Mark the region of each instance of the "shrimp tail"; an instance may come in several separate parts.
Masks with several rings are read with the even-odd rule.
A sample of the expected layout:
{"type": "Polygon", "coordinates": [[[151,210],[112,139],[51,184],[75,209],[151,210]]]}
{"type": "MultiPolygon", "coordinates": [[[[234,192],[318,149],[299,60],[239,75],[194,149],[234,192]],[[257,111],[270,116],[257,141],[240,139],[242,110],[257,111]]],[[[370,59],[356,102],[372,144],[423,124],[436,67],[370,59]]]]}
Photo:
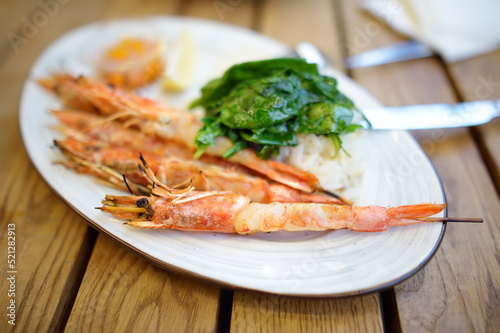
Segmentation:
{"type": "Polygon", "coordinates": [[[387,214],[391,219],[388,226],[399,226],[415,224],[431,222],[435,222],[431,219],[427,219],[427,218],[440,212],[446,207],[446,204],[433,204],[428,203],[424,204],[408,205],[403,206],[388,208],[387,210],[387,214]]]}

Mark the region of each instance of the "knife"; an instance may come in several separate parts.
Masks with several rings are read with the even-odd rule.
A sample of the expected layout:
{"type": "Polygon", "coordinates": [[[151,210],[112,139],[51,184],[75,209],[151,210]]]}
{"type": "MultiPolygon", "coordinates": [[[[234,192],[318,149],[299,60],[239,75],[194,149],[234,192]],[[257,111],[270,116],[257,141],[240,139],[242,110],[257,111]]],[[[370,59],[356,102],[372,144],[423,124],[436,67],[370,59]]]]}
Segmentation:
{"type": "Polygon", "coordinates": [[[345,60],[346,67],[351,69],[356,68],[360,68],[380,65],[429,57],[435,55],[434,51],[425,45],[415,40],[406,41],[378,48],[355,55],[347,57],[345,60]]]}
{"type": "Polygon", "coordinates": [[[500,100],[487,100],[483,101],[466,102],[455,104],[437,104],[415,105],[396,107],[389,107],[367,108],[361,110],[366,119],[362,124],[364,128],[369,128],[377,130],[397,130],[430,129],[460,127],[474,126],[484,124],[495,118],[500,116],[500,100]]]}
{"type": "MultiPolygon", "coordinates": [[[[345,58],[345,66],[350,69],[368,67],[422,58],[429,57],[435,55],[434,51],[425,45],[415,40],[409,40],[382,47],[367,51],[351,56],[345,58]]],[[[316,63],[319,69],[326,67],[327,63],[326,57],[319,51],[317,47],[310,43],[306,42],[300,42],[295,48],[295,52],[310,63],[316,63]]]]}

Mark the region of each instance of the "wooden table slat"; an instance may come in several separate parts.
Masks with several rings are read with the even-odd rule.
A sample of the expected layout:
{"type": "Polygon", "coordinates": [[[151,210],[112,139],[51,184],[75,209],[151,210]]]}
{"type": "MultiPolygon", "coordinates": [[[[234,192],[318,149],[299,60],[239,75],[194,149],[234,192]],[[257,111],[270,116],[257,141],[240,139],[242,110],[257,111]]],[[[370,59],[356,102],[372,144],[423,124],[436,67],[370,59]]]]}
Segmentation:
{"type": "Polygon", "coordinates": [[[3,185],[0,190],[2,206],[0,221],[2,233],[0,244],[5,254],[1,259],[2,267],[0,278],[4,281],[0,285],[0,302],[6,309],[12,299],[15,300],[16,313],[15,326],[8,324],[6,315],[0,322],[0,331],[4,332],[16,329],[22,331],[51,331],[59,329],[71,303],[71,293],[79,282],[80,266],[85,264],[88,240],[86,236],[89,227],[86,222],[67,206],[45,185],[27,157],[25,151],[17,144],[18,151],[3,163],[8,164],[8,171],[1,174],[0,180],[3,185]],[[7,269],[7,241],[7,230],[13,223],[15,231],[15,267],[7,269]],[[13,275],[15,276],[14,288],[6,280],[13,275]]]}
{"type": "MultiPolygon", "coordinates": [[[[467,129],[440,130],[412,131],[428,154],[442,180],[448,202],[449,216],[483,217],[487,221],[483,225],[449,224],[442,244],[436,255],[424,269],[395,287],[395,292],[400,325],[403,331],[474,331],[492,331],[498,324],[499,298],[500,270],[497,259],[498,251],[495,239],[498,239],[500,204],[490,176],[484,164],[479,150],[467,129]]],[[[453,85],[460,81],[450,82],[445,68],[437,58],[424,59],[369,68],[352,70],[353,77],[383,102],[390,105],[418,104],[444,102],[451,103],[458,101],[453,85]]],[[[344,15],[348,27],[346,40],[354,42],[360,32],[379,21],[360,11],[355,2],[343,1],[344,15]]],[[[381,28],[378,34],[372,34],[366,44],[372,48],[401,41],[402,37],[391,30],[381,28]]],[[[487,68],[494,68],[493,61],[487,68]]],[[[474,79],[468,78],[462,77],[463,81],[474,79]]]]}
{"type": "MultiPolygon", "coordinates": [[[[202,280],[186,278],[176,273],[168,273],[156,268],[145,260],[110,241],[108,237],[100,235],[98,239],[67,325],[67,330],[124,330],[133,328],[140,329],[185,331],[214,330],[217,324],[217,313],[220,288],[211,285],[207,286],[202,280]],[[109,254],[104,257],[102,253],[109,254]]],[[[134,17],[146,15],[178,15],[184,4],[178,1],[148,3],[143,5],[143,1],[135,1],[124,5],[120,3],[103,4],[103,10],[96,19],[103,19],[124,17],[134,17]]]]}
{"type": "MultiPolygon", "coordinates": [[[[466,101],[487,100],[500,99],[500,50],[477,57],[448,65],[448,69],[460,96],[462,100],[466,101]]],[[[500,193],[500,118],[497,118],[488,124],[475,128],[473,132],[477,134],[480,146],[483,152],[483,157],[488,167],[495,184],[498,193],[500,193]]]]}
{"type": "Polygon", "coordinates": [[[379,332],[383,331],[381,320],[372,320],[381,316],[377,292],[364,296],[339,299],[302,299],[269,295],[260,295],[243,292],[235,292],[231,330],[235,332],[253,332],[257,330],[264,332],[379,332]]]}
{"type": "Polygon", "coordinates": [[[206,284],[200,280],[165,271],[155,267],[147,261],[114,242],[107,236],[100,234],[89,263],[70,317],[65,330],[70,332],[77,331],[167,331],[178,332],[215,331],[217,324],[217,314],[219,294],[219,288],[215,286],[206,284]]]}
{"type": "MultiPolygon", "coordinates": [[[[98,1],[89,1],[77,0],[60,7],[59,13],[50,19],[47,24],[40,28],[35,36],[20,47],[19,52],[9,49],[5,60],[1,65],[3,84],[0,95],[4,101],[0,115],[2,122],[1,127],[3,139],[0,143],[1,151],[14,163],[2,163],[0,170],[11,178],[23,171],[23,181],[2,188],[2,198],[16,198],[18,202],[5,199],[2,208],[6,213],[1,222],[7,229],[7,223],[13,219],[22,231],[18,238],[24,243],[22,248],[18,248],[20,279],[17,283],[18,299],[18,328],[33,331],[58,330],[68,316],[66,306],[73,301],[75,283],[79,283],[79,277],[73,275],[88,264],[84,254],[88,250],[89,240],[85,238],[88,225],[50,191],[39,178],[21,146],[16,116],[21,88],[31,64],[45,47],[63,33],[91,21],[117,17],[166,14],[173,14],[179,7],[179,1],[163,2],[151,5],[142,5],[141,1],[124,5],[119,3],[109,4],[98,1]],[[33,204],[32,199],[43,197],[43,203],[49,208],[47,212],[27,206],[33,204]],[[26,197],[17,198],[24,193],[29,193],[26,197]],[[33,227],[33,232],[25,231],[33,227]]],[[[197,298],[202,306],[192,308],[199,310],[199,314],[194,313],[191,320],[186,320],[188,327],[203,327],[210,322],[214,325],[217,311],[218,289],[211,286],[209,296],[200,292],[197,298]],[[200,318],[200,326],[194,326],[196,316],[200,318]],[[210,317],[209,321],[202,318],[207,312],[210,317]]],[[[175,291],[179,299],[187,299],[205,285],[197,281],[187,284],[174,283],[175,286],[183,285],[175,291]]],[[[152,306],[143,309],[142,314],[146,317],[153,314],[158,309],[152,306]]],[[[140,259],[148,267],[144,276],[156,276],[149,271],[154,270],[153,266],[140,259]]],[[[92,284],[84,284],[79,292],[86,292],[85,286],[92,290],[92,284]]],[[[121,269],[119,263],[127,266],[128,262],[122,260],[117,262],[117,270],[121,269]]],[[[171,280],[163,281],[164,289],[171,280]]],[[[7,292],[2,292],[2,299],[7,298],[7,292]]],[[[2,321],[1,326],[6,327],[6,321],[2,321]]],[[[132,303],[141,299],[137,296],[132,303]]],[[[143,286],[149,286],[146,280],[143,286]]],[[[101,247],[99,238],[97,246],[101,247]]],[[[123,313],[128,314],[126,307],[123,313]]],[[[178,302],[171,306],[179,306],[178,302]]],[[[89,267],[90,271],[96,267],[89,267]]]]}
{"type": "Polygon", "coordinates": [[[317,0],[313,1],[295,0],[290,1],[282,0],[268,0],[262,2],[260,12],[262,16],[258,20],[257,28],[266,35],[286,43],[292,48],[301,42],[310,42],[319,48],[325,55],[335,69],[344,70],[344,65],[342,60],[342,52],[340,40],[339,27],[341,23],[336,14],[339,8],[335,6],[333,2],[328,0],[317,0]],[[297,22],[307,22],[307,24],[297,24],[297,22]]]}
{"type": "MultiPolygon", "coordinates": [[[[307,300],[269,295],[263,295],[237,291],[234,296],[231,330],[237,332],[259,330],[273,332],[303,332],[316,331],[320,332],[351,331],[382,331],[383,327],[379,301],[376,293],[367,296],[341,299],[329,299],[307,300]]],[[[260,32],[293,46],[302,41],[306,40],[317,44],[330,55],[337,55],[341,52],[338,46],[338,36],[335,9],[330,1],[290,1],[285,4],[280,0],[264,1],[258,11],[262,16],[257,19],[260,32]],[[296,25],[297,20],[304,20],[312,23],[309,25],[296,25]]],[[[340,70],[343,62],[338,62],[340,70]]]]}
{"type": "Polygon", "coordinates": [[[396,287],[397,299],[403,326],[409,330],[423,327],[429,331],[449,329],[477,331],[493,331],[498,324],[499,317],[495,314],[500,308],[499,298],[500,272],[497,257],[498,253],[497,242],[499,236],[500,212],[499,200],[473,140],[467,135],[457,135],[436,146],[432,160],[442,179],[447,195],[450,216],[479,216],[485,218],[485,223],[481,225],[453,224],[449,225],[440,249],[434,258],[422,272],[396,287]]]}
{"type": "Polygon", "coordinates": [[[199,18],[224,23],[236,25],[247,28],[252,28],[255,23],[256,13],[256,8],[255,1],[249,0],[244,1],[240,0],[230,1],[219,1],[191,0],[186,2],[181,9],[180,13],[185,16],[199,18]]]}
{"type": "MultiPolygon", "coordinates": [[[[22,145],[18,124],[18,109],[22,86],[32,63],[48,44],[61,34],[60,26],[68,26],[66,13],[61,6],[59,15],[52,18],[44,25],[38,28],[16,52],[7,38],[2,41],[4,47],[0,61],[1,83],[0,96],[2,103],[0,115],[0,132],[2,136],[0,147],[3,158],[0,168],[2,206],[1,215],[2,235],[7,235],[7,224],[16,223],[16,266],[17,270],[16,289],[16,326],[9,325],[5,319],[0,322],[0,332],[15,328],[21,331],[58,331],[66,318],[79,283],[82,268],[86,263],[88,253],[91,249],[93,235],[87,223],[53,193],[44,183],[29,160],[22,145]]],[[[38,11],[34,3],[29,4],[16,2],[5,12],[9,17],[4,23],[3,28],[9,31],[22,33],[23,16],[29,17],[38,11]]],[[[7,284],[1,283],[1,305],[6,305],[9,301],[7,284]]],[[[2,248],[7,249],[7,238],[2,236],[1,240],[2,248]]],[[[1,277],[4,282],[7,277],[7,270],[2,270],[1,277]]],[[[77,18],[71,23],[76,26],[82,23],[77,18]]],[[[2,258],[3,267],[7,267],[6,256],[2,258]]]]}

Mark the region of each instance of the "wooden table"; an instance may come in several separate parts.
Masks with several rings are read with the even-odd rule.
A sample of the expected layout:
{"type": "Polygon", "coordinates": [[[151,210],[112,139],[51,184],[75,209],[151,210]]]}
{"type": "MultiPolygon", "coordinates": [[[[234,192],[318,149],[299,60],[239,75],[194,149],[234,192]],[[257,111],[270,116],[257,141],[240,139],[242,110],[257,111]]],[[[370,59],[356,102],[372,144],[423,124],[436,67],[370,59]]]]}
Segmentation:
{"type": "Polygon", "coordinates": [[[357,3],[349,0],[271,0],[149,1],[107,2],[95,0],[45,0],[37,1],[5,1],[1,3],[0,80],[0,133],[1,235],[1,272],[0,303],[2,310],[0,331],[138,331],[244,331],[348,331],[440,331],[498,331],[500,324],[500,118],[487,125],[466,129],[422,131],[413,133],[433,162],[443,182],[451,216],[484,217],[483,225],[460,224],[450,225],[434,258],[418,273],[388,290],[357,297],[338,299],[302,299],[227,290],[198,279],[185,277],[158,268],[94,230],[47,187],[31,163],[23,146],[18,128],[18,113],[21,88],[30,67],[41,51],[58,37],[72,29],[95,20],[153,15],[181,15],[206,18],[247,27],[282,41],[292,46],[301,41],[309,41],[317,45],[330,56],[335,67],[349,75],[387,105],[400,105],[500,98],[500,51],[450,65],[445,64],[437,57],[362,69],[345,70],[342,59],[346,56],[404,40],[383,23],[359,9],[357,3]],[[15,327],[8,323],[9,291],[7,257],[8,228],[13,223],[15,227],[16,246],[15,300],[16,308],[15,327]]]}

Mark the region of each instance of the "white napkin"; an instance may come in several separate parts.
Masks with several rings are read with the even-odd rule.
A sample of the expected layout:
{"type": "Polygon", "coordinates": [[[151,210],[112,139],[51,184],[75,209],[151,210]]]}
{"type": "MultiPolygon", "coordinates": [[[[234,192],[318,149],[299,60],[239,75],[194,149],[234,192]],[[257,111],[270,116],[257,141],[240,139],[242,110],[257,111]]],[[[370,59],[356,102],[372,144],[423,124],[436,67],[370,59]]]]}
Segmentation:
{"type": "Polygon", "coordinates": [[[498,49],[500,45],[500,0],[362,0],[362,7],[384,20],[397,31],[412,37],[429,46],[442,56],[448,62],[454,62],[498,49]]]}

